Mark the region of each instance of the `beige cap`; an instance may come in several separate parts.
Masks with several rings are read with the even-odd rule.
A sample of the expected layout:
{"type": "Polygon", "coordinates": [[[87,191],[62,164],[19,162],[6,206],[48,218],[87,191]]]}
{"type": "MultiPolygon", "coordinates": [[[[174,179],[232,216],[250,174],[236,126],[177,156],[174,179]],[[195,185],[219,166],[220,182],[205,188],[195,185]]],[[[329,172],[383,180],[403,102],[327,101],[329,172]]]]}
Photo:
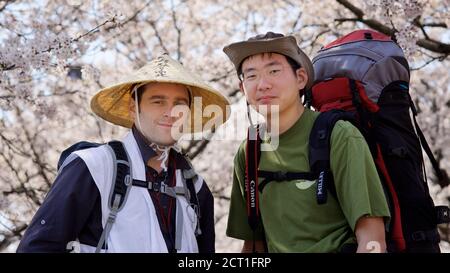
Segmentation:
{"type": "Polygon", "coordinates": [[[294,36],[286,36],[278,33],[268,32],[265,34],[261,34],[250,38],[246,41],[236,42],[224,47],[223,51],[225,52],[234,65],[237,71],[239,70],[243,60],[250,56],[257,54],[269,52],[278,53],[290,57],[306,70],[308,77],[308,81],[304,89],[308,89],[313,85],[314,79],[314,73],[313,66],[309,58],[298,46],[294,36]]]}

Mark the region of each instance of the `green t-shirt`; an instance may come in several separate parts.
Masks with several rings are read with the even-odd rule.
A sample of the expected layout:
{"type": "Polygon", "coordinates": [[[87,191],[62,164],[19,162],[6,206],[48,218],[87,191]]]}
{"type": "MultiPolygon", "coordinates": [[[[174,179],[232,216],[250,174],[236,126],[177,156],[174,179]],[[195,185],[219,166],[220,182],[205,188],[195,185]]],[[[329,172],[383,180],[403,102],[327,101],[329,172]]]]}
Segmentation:
{"type": "MultiPolygon", "coordinates": [[[[390,217],[388,206],[374,163],[367,145],[363,137],[357,129],[348,122],[338,120],[332,132],[330,162],[339,204],[332,194],[328,194],[328,201],[321,205],[317,204],[316,193],[316,181],[298,180],[268,183],[259,197],[260,212],[269,252],[337,252],[346,243],[352,243],[356,242],[354,231],[357,220],[364,215],[390,217]]],[[[279,147],[274,151],[261,151],[259,170],[272,171],[309,172],[308,149],[309,135],[318,113],[305,109],[304,113],[292,127],[279,136],[279,147]]],[[[234,170],[230,209],[227,228],[227,236],[245,240],[253,240],[253,233],[247,222],[246,201],[244,196],[245,150],[246,140],[240,146],[234,160],[234,170]]],[[[261,226],[254,233],[256,241],[263,238],[263,233],[261,226]]]]}

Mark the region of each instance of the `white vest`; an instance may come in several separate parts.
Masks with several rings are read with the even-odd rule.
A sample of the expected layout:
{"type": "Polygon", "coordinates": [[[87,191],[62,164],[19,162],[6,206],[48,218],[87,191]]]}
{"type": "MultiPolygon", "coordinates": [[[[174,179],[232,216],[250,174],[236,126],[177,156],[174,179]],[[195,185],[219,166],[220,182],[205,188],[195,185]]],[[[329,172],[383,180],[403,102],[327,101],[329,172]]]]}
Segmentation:
{"type": "MultiPolygon", "coordinates": [[[[108,248],[106,252],[168,252],[160,227],[152,200],[147,189],[142,187],[132,186],[125,204],[122,209],[118,212],[116,220],[106,240],[108,248]]],[[[100,193],[101,198],[102,224],[104,229],[110,211],[108,202],[113,181],[113,159],[105,144],[99,147],[76,151],[70,156],[72,159],[77,156],[81,158],[87,166],[90,172],[100,193]]],[[[184,196],[179,195],[176,210],[182,210],[183,216],[181,252],[186,253],[198,252],[198,248],[196,238],[194,233],[197,225],[197,216],[187,200],[184,196]]],[[[132,169],[131,171],[133,179],[142,180],[146,180],[145,167],[143,159],[131,130],[123,141],[126,150],[131,161],[132,169]]],[[[80,244],[80,252],[95,252],[95,246],[80,244]]],[[[183,187],[181,172],[177,170],[176,175],[176,186],[183,187]]],[[[195,184],[195,189],[197,194],[203,183],[203,179],[199,177],[195,184]]],[[[71,161],[68,157],[66,161],[71,161]]]]}

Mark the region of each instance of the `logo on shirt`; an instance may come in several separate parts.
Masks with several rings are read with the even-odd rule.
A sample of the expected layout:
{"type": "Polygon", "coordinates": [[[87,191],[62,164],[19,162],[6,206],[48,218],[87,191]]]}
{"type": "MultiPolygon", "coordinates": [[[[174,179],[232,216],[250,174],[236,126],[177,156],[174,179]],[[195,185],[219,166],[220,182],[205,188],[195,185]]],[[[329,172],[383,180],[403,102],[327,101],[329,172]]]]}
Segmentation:
{"type": "Polygon", "coordinates": [[[310,181],[312,180],[299,180],[297,181],[301,181],[296,183],[295,182],[296,187],[301,190],[305,190],[309,188],[314,184],[316,183],[316,180],[310,181]]]}

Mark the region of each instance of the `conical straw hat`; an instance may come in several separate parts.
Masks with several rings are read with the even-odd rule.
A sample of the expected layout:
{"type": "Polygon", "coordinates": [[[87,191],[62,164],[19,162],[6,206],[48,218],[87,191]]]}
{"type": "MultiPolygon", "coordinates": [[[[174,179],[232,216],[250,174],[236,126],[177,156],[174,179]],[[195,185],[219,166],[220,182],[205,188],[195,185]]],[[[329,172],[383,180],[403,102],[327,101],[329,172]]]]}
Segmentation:
{"type": "Polygon", "coordinates": [[[124,127],[131,128],[134,122],[134,120],[129,111],[129,105],[133,89],[138,86],[154,82],[183,84],[188,87],[191,93],[192,98],[191,103],[191,118],[188,124],[191,133],[195,133],[203,131],[205,123],[221,125],[228,119],[229,115],[226,110],[229,103],[227,99],[217,91],[205,83],[197,76],[186,69],[178,62],[164,54],[151,61],[151,62],[130,75],[118,84],[102,89],[91,99],[91,107],[94,113],[105,120],[124,127]],[[221,109],[221,114],[216,113],[210,116],[203,117],[204,109],[212,105],[217,105],[216,110],[221,109]],[[197,107],[193,100],[200,97],[202,101],[201,107],[197,107]],[[194,121],[194,118],[200,120],[194,121]]]}

